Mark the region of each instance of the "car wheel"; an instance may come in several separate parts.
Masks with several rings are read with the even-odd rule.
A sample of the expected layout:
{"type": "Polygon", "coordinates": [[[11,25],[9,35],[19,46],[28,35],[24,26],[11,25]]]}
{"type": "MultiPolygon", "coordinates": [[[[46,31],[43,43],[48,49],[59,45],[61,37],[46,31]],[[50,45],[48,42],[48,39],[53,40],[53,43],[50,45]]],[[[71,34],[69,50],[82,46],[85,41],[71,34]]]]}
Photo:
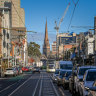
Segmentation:
{"type": "Polygon", "coordinates": [[[64,90],[66,90],[66,85],[64,83],[63,86],[64,90]]]}
{"type": "Polygon", "coordinates": [[[61,83],[57,82],[57,85],[60,86],[60,84],[61,83]]]}
{"type": "Polygon", "coordinates": [[[12,76],[15,77],[15,75],[12,76]]]}

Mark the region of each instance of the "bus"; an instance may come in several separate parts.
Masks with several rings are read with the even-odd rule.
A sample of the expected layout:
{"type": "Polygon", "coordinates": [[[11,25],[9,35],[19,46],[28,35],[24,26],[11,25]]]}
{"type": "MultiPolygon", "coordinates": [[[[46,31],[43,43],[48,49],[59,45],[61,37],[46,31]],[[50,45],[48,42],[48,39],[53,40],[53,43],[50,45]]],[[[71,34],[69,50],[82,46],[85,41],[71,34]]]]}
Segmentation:
{"type": "Polygon", "coordinates": [[[47,62],[47,72],[55,72],[55,62],[54,64],[55,60],[53,59],[48,59],[47,62]]]}

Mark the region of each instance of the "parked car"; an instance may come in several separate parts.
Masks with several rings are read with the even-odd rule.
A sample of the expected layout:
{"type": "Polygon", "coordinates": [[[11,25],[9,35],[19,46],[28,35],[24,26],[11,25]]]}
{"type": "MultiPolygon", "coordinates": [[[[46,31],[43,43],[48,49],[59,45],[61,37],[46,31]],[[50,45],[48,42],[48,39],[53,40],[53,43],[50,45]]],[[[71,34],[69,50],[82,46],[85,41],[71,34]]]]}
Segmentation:
{"type": "Polygon", "coordinates": [[[62,81],[65,74],[67,70],[62,70],[62,68],[59,72],[59,75],[57,77],[57,84],[58,86],[63,84],[63,82],[62,81]]]}
{"type": "Polygon", "coordinates": [[[93,86],[89,88],[88,89],[88,96],[96,96],[96,81],[95,79],[93,86]]]}
{"type": "Polygon", "coordinates": [[[85,74],[86,70],[91,69],[95,69],[96,67],[94,66],[80,66],[82,67],[78,67],[77,70],[77,76],[75,76],[74,85],[75,92],[74,90],[75,94],[79,94],[80,92],[80,88],[81,84],[80,86],[81,82],[83,82],[83,75],[85,74]]]}
{"type": "Polygon", "coordinates": [[[69,91],[72,93],[74,89],[74,79],[76,75],[77,67],[79,65],[75,65],[74,67],[73,65],[72,72],[72,73],[70,77],[69,78],[69,91]]]}
{"type": "Polygon", "coordinates": [[[27,67],[22,67],[22,71],[24,72],[28,72],[29,70],[29,68],[27,67]]]}
{"type": "Polygon", "coordinates": [[[72,73],[72,70],[68,70],[65,74],[65,76],[63,78],[63,88],[66,89],[67,88],[68,90],[69,84],[69,79],[72,73]]]}
{"type": "Polygon", "coordinates": [[[33,69],[33,73],[37,72],[40,73],[40,68],[38,67],[34,67],[33,69]]]}
{"type": "Polygon", "coordinates": [[[14,76],[18,75],[18,72],[16,68],[8,68],[6,69],[5,70],[4,75],[7,76],[9,75],[14,76]]]}
{"type": "Polygon", "coordinates": [[[88,90],[91,86],[92,87],[93,84],[96,79],[96,69],[89,69],[89,71],[88,69],[84,75],[83,82],[80,83],[81,85],[80,95],[83,96],[88,96],[88,90]]]}
{"type": "Polygon", "coordinates": [[[55,83],[57,82],[57,76],[59,76],[59,73],[60,69],[56,69],[55,73],[53,73],[52,79],[54,84],[55,83]]]}

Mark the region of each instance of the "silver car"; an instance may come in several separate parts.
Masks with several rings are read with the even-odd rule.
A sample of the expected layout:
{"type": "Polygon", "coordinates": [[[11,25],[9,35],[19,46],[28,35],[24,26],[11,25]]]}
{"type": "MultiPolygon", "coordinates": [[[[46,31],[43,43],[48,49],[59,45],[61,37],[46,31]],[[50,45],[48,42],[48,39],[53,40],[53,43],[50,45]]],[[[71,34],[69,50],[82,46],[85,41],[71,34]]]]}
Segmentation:
{"type": "Polygon", "coordinates": [[[94,82],[96,79],[96,69],[91,69],[87,70],[84,76],[83,81],[81,84],[81,91],[80,89],[81,94],[79,95],[84,96],[88,96],[88,89],[93,86],[94,82]]]}
{"type": "Polygon", "coordinates": [[[5,76],[11,75],[14,76],[18,75],[18,70],[15,68],[7,68],[4,73],[5,76]]]}

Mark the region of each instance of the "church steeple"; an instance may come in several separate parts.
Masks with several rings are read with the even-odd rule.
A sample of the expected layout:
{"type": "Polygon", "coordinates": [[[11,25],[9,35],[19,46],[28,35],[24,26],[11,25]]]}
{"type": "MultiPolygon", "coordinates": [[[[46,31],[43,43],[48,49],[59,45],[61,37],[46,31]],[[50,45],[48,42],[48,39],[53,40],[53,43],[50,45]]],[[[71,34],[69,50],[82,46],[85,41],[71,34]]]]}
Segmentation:
{"type": "Polygon", "coordinates": [[[48,32],[47,25],[47,21],[46,19],[46,23],[45,32],[45,40],[48,40],[48,32]]]}
{"type": "Polygon", "coordinates": [[[43,48],[43,53],[47,58],[50,53],[50,46],[48,38],[48,32],[47,25],[47,21],[46,19],[45,31],[45,35],[43,48]]]}

